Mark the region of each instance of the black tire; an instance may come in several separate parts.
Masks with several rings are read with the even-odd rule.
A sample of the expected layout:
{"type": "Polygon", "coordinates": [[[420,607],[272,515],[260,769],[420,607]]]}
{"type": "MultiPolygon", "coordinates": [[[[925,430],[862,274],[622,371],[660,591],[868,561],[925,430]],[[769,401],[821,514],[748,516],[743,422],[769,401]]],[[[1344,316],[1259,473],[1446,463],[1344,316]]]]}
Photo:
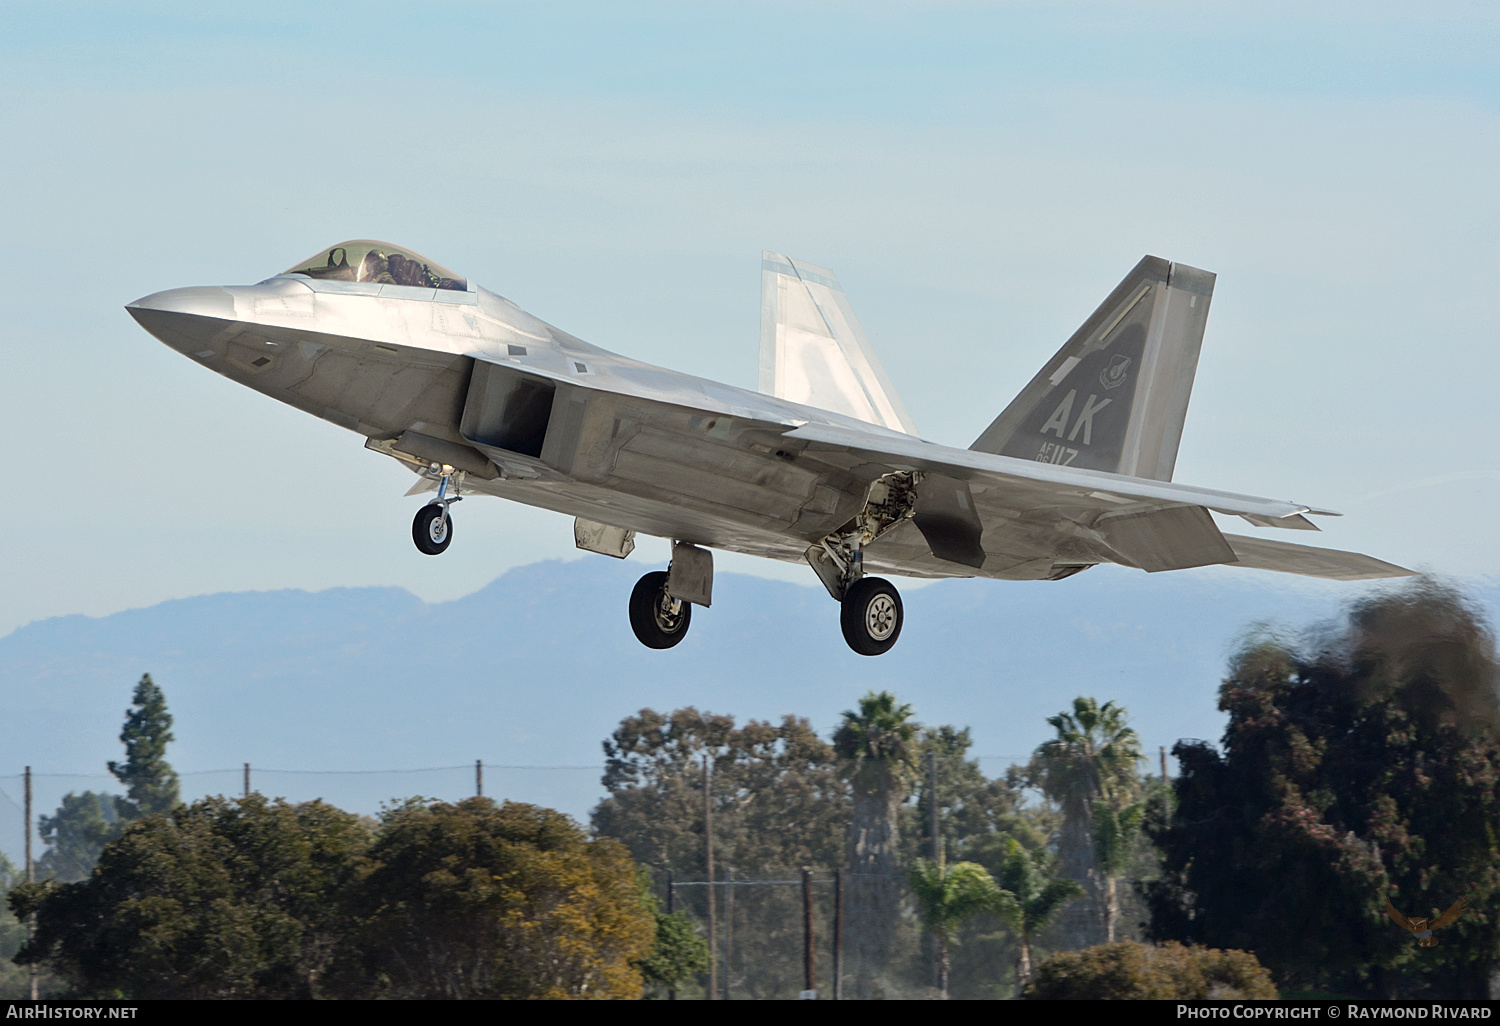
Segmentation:
{"type": "Polygon", "coordinates": [[[635,585],[629,600],[629,620],[636,636],[645,647],[659,650],[671,648],[679,643],[687,633],[691,617],[691,604],[681,602],[679,614],[671,615],[666,607],[667,598],[666,589],[668,574],[662,570],[645,574],[635,585]]]}
{"type": "Polygon", "coordinates": [[[453,525],[451,516],[440,505],[429,504],[418,510],[413,522],[412,532],[415,545],[423,553],[429,555],[438,555],[444,552],[450,544],[453,534],[453,525]]]}
{"type": "Polygon", "coordinates": [[[841,604],[841,627],[846,641],[854,652],[867,656],[882,655],[893,647],[900,635],[904,619],[902,603],[896,588],[883,578],[862,577],[851,586],[841,604]]]}

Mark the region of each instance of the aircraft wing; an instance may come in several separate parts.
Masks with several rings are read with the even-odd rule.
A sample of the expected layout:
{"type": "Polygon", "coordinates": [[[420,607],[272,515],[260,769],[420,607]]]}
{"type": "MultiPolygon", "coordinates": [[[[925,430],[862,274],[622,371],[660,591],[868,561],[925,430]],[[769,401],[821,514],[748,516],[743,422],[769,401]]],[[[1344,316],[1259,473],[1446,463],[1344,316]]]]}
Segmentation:
{"type": "MultiPolygon", "coordinates": [[[[1050,532],[1066,541],[1081,562],[1109,560],[1153,572],[1219,563],[1342,580],[1360,580],[1409,575],[1411,571],[1364,555],[1220,533],[1207,511],[1240,516],[1257,525],[1316,530],[1303,514],[1339,515],[1298,503],[952,448],[890,433],[879,435],[825,425],[808,424],[785,432],[784,437],[805,443],[804,456],[870,476],[915,469],[922,472],[914,524],[931,555],[923,553],[913,570],[939,573],[942,562],[967,565],[990,577],[1021,567],[1019,559],[1006,561],[1005,545],[1020,532],[1050,532]]],[[[917,537],[909,530],[895,539],[909,546],[917,537]]]]}
{"type": "Polygon", "coordinates": [[[1302,504],[1019,459],[948,447],[913,438],[877,437],[835,427],[809,424],[786,432],[784,437],[806,441],[811,448],[827,453],[843,451],[861,458],[860,462],[883,464],[893,471],[915,469],[970,480],[1008,484],[1027,507],[1063,506],[1108,508],[1128,502],[1160,503],[1199,506],[1222,513],[1279,520],[1309,513],[1340,515],[1302,504]]]}

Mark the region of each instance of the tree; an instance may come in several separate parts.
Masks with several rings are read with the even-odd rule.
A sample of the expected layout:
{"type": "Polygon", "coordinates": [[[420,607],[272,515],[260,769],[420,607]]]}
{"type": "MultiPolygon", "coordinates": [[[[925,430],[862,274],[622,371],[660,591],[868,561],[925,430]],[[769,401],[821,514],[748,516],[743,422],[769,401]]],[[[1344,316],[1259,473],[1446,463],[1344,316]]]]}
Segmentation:
{"type": "Polygon", "coordinates": [[[1056,878],[1053,857],[1046,849],[1027,850],[1012,838],[1007,845],[1007,853],[997,881],[1008,897],[997,902],[995,913],[1007,923],[1018,939],[1017,992],[1024,990],[1032,975],[1032,944],[1035,937],[1067,903],[1083,895],[1085,889],[1074,880],[1056,878]]]}
{"type": "Polygon", "coordinates": [[[1269,973],[1249,952],[1186,947],[1174,942],[1153,946],[1126,941],[1055,954],[1040,964],[1035,978],[1024,994],[1027,999],[1064,1000],[1276,1000],[1279,995],[1269,973]]]}
{"type": "Polygon", "coordinates": [[[164,694],[146,673],[137,684],[120,738],[126,749],[125,763],[108,762],[108,769],[127,789],[127,799],[118,802],[121,819],[128,820],[169,811],[179,803],[179,778],[165,758],[167,745],[174,739],[171,729],[173,720],[167,709],[164,694]]]}
{"type": "Polygon", "coordinates": [[[690,919],[681,913],[664,911],[651,888],[649,870],[642,865],[637,871],[642,905],[654,916],[655,928],[654,940],[649,954],[634,964],[643,979],[647,997],[653,997],[662,992],[674,989],[687,980],[708,970],[709,954],[707,942],[697,934],[690,919]]]}
{"type": "Polygon", "coordinates": [[[656,917],[640,901],[636,867],[622,844],[607,837],[591,841],[568,816],[535,806],[473,798],[454,804],[411,800],[388,811],[351,898],[351,908],[362,922],[353,940],[359,963],[354,981],[383,980],[379,996],[422,998],[640,998],[644,985],[638,965],[652,953],[656,917]]]}
{"type": "MultiPolygon", "coordinates": [[[[721,880],[731,867],[736,876],[784,879],[804,865],[835,867],[843,862],[850,812],[849,787],[839,773],[831,746],[816,735],[807,720],[789,716],[776,723],[751,720],[740,726],[733,718],[686,708],[663,714],[647,709],[623,720],[604,745],[607,764],[603,782],[609,794],[592,812],[594,834],[620,839],[636,859],[658,869],[658,882],[671,870],[679,881],[704,879],[703,758],[709,758],[713,768],[711,789],[716,865],[721,880]]],[[[792,997],[802,988],[800,899],[792,887],[737,887],[732,904],[723,894],[718,906],[720,925],[735,930],[732,952],[726,944],[722,964],[734,991],[757,998],[792,997]],[[754,965],[754,973],[738,974],[741,965],[754,965]]],[[[695,914],[705,906],[705,887],[678,889],[678,913],[695,914]]]]}
{"type": "Polygon", "coordinates": [[[963,862],[947,865],[927,859],[918,859],[909,871],[909,880],[923,926],[932,936],[937,948],[937,988],[940,999],[948,999],[949,952],[959,925],[982,913],[1002,915],[1013,901],[1012,896],[1001,890],[984,867],[972,862],[963,862]]]}
{"type": "Polygon", "coordinates": [[[1099,798],[1092,804],[1092,827],[1096,862],[1104,884],[1105,891],[1103,905],[1106,943],[1115,943],[1120,905],[1117,884],[1118,878],[1128,870],[1135,854],[1135,842],[1140,830],[1144,812],[1144,804],[1139,802],[1120,808],[1107,798],[1099,798]]]}
{"type": "Polygon", "coordinates": [[[1254,638],[1232,661],[1218,704],[1229,715],[1221,752],[1205,742],[1180,741],[1174,750],[1180,762],[1172,818],[1155,833],[1164,854],[1164,877],[1150,892],[1152,937],[1252,950],[1285,986],[1300,990],[1338,990],[1390,997],[1485,997],[1492,968],[1500,956],[1500,931],[1491,915],[1466,915],[1442,933],[1437,948],[1419,949],[1383,916],[1385,898],[1416,915],[1466,895],[1476,908],[1492,908],[1500,893],[1500,698],[1495,687],[1500,671],[1493,637],[1480,615],[1453,589],[1426,578],[1405,589],[1378,593],[1355,603],[1342,623],[1327,625],[1300,648],[1271,637],[1254,638]]]}
{"type": "Polygon", "coordinates": [[[340,896],[368,839],[368,830],[353,816],[316,801],[296,806],[255,795],[235,800],[214,797],[139,820],[103,849],[96,871],[84,881],[59,885],[23,885],[12,890],[11,905],[18,915],[37,912],[37,935],[16,958],[18,962],[40,961],[66,977],[81,996],[146,998],[308,997],[318,995],[320,978],[346,928],[340,896]]]}
{"type": "Polygon", "coordinates": [[[1064,712],[1047,719],[1057,735],[1037,749],[1030,768],[1031,781],[1062,807],[1063,826],[1059,841],[1063,876],[1086,885],[1092,898],[1094,915],[1073,930],[1075,946],[1098,941],[1111,932],[1119,911],[1113,877],[1107,879],[1098,862],[1093,823],[1095,803],[1102,800],[1115,810],[1122,810],[1138,789],[1136,766],[1142,757],[1138,737],[1125,723],[1125,710],[1108,701],[1100,707],[1094,698],[1079,697],[1074,700],[1072,713],[1064,712]]]}
{"type": "Polygon", "coordinates": [[[869,693],[860,700],[858,711],[846,711],[832,742],[852,791],[853,816],[849,839],[848,865],[854,877],[850,891],[849,935],[859,998],[870,998],[874,978],[884,968],[899,913],[899,813],[916,771],[916,727],[911,706],[898,703],[890,692],[869,693]]]}
{"type": "Polygon", "coordinates": [[[67,793],[54,816],[38,816],[38,834],[48,849],[37,862],[36,868],[38,876],[68,882],[85,879],[94,867],[105,845],[119,836],[122,828],[115,796],[86,790],[81,794],[67,793]]]}

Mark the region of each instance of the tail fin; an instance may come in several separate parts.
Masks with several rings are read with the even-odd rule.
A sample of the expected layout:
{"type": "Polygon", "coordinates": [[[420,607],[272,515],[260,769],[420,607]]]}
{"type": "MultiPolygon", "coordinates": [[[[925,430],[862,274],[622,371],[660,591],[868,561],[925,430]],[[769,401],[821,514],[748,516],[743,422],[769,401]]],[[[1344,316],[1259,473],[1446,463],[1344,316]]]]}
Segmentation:
{"type": "Polygon", "coordinates": [[[832,271],[765,251],[762,263],[762,297],[759,387],[760,392],[915,435],[916,429],[875,354],[832,271]]]}
{"type": "Polygon", "coordinates": [[[1165,481],[1172,477],[1216,275],[1147,255],[970,448],[979,451],[1165,481]]]}

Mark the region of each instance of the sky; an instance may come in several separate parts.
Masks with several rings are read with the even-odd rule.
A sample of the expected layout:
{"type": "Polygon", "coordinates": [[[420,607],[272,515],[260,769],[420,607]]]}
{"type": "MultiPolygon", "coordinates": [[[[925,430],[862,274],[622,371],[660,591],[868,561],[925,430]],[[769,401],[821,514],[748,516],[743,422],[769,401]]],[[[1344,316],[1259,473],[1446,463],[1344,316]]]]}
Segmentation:
{"type": "MultiPolygon", "coordinates": [[[[12,460],[0,508],[0,635],[35,619],[80,612],[95,616],[193,594],[260,589],[399,584],[431,602],[469,594],[511,567],[575,554],[567,518],[485,498],[457,508],[453,548],[434,560],[410,544],[410,474],[348,433],[217,377],[152,340],[122,310],[133,298],[179,285],[255,283],[344,238],[380,237],[426,254],[575,335],[620,353],[745,387],[755,387],[760,251],[769,248],[834,269],[925,438],[969,444],[1143,254],[1152,252],[1220,275],[1175,479],[1340,510],[1320,542],[1459,577],[1500,573],[1495,388],[1500,378],[1500,190],[1500,16],[1491,5],[1108,3],[547,3],[525,4],[0,4],[0,398],[12,460]]],[[[813,583],[807,569],[721,556],[719,567],[813,583]]],[[[665,543],[644,541],[644,560],[663,558],[665,543]]]]}

